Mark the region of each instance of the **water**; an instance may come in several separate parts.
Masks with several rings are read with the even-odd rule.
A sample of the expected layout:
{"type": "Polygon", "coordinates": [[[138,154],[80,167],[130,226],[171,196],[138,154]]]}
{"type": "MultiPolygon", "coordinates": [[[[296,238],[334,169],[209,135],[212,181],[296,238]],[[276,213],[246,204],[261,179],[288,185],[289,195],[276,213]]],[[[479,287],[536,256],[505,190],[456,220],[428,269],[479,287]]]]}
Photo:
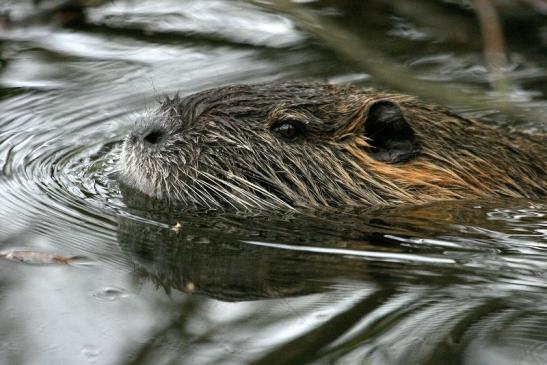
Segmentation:
{"type": "MultiPolygon", "coordinates": [[[[35,19],[24,26],[6,27],[0,36],[0,250],[33,250],[50,255],[83,256],[87,260],[61,265],[0,261],[0,364],[97,363],[299,364],[309,362],[324,364],[545,364],[547,358],[547,201],[519,200],[458,202],[426,206],[294,213],[190,213],[141,204],[122,195],[114,176],[119,143],[133,122],[164,95],[185,94],[228,83],[311,78],[381,87],[373,77],[305,33],[288,17],[245,1],[108,1],[88,9],[89,24],[73,28],[35,19]]],[[[463,1],[423,1],[408,7],[405,2],[369,1],[314,2],[306,4],[318,16],[330,17],[421,77],[445,85],[458,82],[464,90],[480,90],[485,99],[497,97],[490,89],[474,15],[463,1]],[[440,16],[450,11],[450,22],[440,16]]],[[[544,113],[547,108],[546,27],[539,9],[505,3],[502,13],[510,59],[506,72],[512,83],[511,96],[522,107],[544,113]]],[[[488,108],[471,108],[454,104],[453,108],[470,116],[480,116],[505,128],[545,131],[545,121],[515,118],[488,108]]],[[[29,1],[3,1],[0,8],[19,20],[34,12],[29,1]]]]}

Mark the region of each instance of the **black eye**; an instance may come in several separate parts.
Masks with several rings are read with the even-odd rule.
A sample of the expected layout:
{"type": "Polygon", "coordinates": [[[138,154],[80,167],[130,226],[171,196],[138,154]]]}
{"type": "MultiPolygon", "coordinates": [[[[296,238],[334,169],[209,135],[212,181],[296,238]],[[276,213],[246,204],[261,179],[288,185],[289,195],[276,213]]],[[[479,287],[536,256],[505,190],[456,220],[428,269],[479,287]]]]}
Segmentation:
{"type": "Polygon", "coordinates": [[[273,131],[283,138],[287,140],[294,140],[303,134],[305,128],[303,124],[299,122],[295,121],[283,121],[276,124],[272,127],[272,131],[273,131]]]}

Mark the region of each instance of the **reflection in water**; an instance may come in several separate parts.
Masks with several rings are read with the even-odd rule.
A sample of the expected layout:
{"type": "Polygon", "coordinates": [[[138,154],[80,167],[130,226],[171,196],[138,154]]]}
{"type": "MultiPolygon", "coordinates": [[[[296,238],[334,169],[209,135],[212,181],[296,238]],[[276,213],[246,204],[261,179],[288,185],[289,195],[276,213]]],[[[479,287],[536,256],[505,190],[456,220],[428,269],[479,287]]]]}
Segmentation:
{"type": "MultiPolygon", "coordinates": [[[[325,79],[378,87],[377,80],[313,39],[290,18],[262,7],[263,2],[233,1],[118,1],[89,1],[83,25],[30,16],[35,12],[31,1],[0,1],[0,13],[9,8],[12,19],[27,19],[7,25],[0,16],[0,246],[0,252],[32,251],[88,258],[92,265],[26,265],[0,260],[0,360],[1,364],[85,363],[108,364],[133,363],[264,364],[339,363],[396,364],[547,364],[547,275],[547,206],[545,201],[468,202],[382,209],[288,213],[184,212],[118,189],[115,166],[121,138],[158,97],[179,92],[183,95],[228,83],[301,78],[325,79]]],[[[305,2],[316,16],[330,19],[424,79],[445,83],[459,83],[462,89],[483,92],[485,100],[497,96],[487,91],[491,80],[483,62],[476,18],[471,8],[454,1],[334,1],[305,2]]],[[[544,18],[536,2],[500,2],[509,58],[506,73],[514,88],[511,96],[524,107],[536,110],[545,109],[546,80],[544,18]]],[[[497,125],[539,131],[546,129],[541,120],[514,121],[495,110],[450,105],[470,116],[486,116],[497,125]]]]}
{"type": "MultiPolygon", "coordinates": [[[[260,314],[274,300],[284,300],[292,312],[284,317],[284,324],[295,329],[291,337],[269,343],[273,350],[246,360],[255,363],[294,364],[314,359],[382,363],[512,363],[526,359],[532,363],[542,363],[547,355],[547,335],[536,333],[546,322],[544,300],[545,283],[534,279],[547,268],[541,256],[545,248],[534,250],[535,239],[547,242],[544,234],[524,236],[513,234],[513,224],[542,227],[545,207],[519,202],[511,208],[497,208],[497,204],[460,203],[375,210],[283,215],[192,214],[169,211],[159,203],[126,192],[134,213],[157,224],[145,224],[124,218],[120,223],[118,238],[123,251],[128,256],[140,278],[149,280],[168,291],[175,289],[224,301],[254,301],[246,305],[246,315],[252,314],[245,323],[268,332],[270,327],[277,328],[279,319],[260,314]],[[509,341],[516,334],[527,335],[524,343],[509,341]]],[[[230,324],[229,333],[237,338],[244,335],[239,321],[230,324]]],[[[207,347],[195,346],[192,352],[197,359],[207,353],[207,347]]],[[[157,336],[156,342],[161,343],[163,336],[178,336],[171,327],[157,336]]],[[[248,338],[236,348],[252,348],[256,338],[248,338]]],[[[186,317],[176,325],[188,326],[186,317]]]]}

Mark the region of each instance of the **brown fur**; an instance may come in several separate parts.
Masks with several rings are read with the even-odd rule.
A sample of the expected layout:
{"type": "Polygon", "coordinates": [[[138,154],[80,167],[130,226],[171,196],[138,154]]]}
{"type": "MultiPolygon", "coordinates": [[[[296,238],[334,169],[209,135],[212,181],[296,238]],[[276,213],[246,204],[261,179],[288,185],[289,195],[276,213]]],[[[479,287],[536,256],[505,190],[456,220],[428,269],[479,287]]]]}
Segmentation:
{"type": "Polygon", "coordinates": [[[547,136],[507,132],[454,114],[441,107],[427,104],[409,96],[335,85],[295,82],[229,86],[163,102],[159,109],[134,129],[124,144],[120,165],[122,182],[152,196],[193,206],[251,208],[294,207],[298,206],[319,207],[347,205],[383,205],[404,203],[419,204],[433,201],[487,197],[518,197],[536,198],[547,194],[547,136]],[[386,101],[397,106],[415,135],[420,151],[406,160],[393,163],[380,160],[370,153],[374,142],[365,132],[371,106],[380,101],[386,101]],[[275,124],[296,120],[306,131],[294,141],[285,140],[275,133],[275,124]],[[160,144],[146,147],[140,140],[151,131],[157,131],[163,136],[160,144]]]}

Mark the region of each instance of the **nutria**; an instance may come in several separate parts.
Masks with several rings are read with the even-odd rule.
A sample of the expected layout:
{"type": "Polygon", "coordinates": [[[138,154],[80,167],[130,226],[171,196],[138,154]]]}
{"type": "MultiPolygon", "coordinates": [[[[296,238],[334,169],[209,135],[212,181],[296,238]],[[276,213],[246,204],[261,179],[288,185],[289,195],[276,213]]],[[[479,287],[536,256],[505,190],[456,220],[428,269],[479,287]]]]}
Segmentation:
{"type": "Polygon", "coordinates": [[[220,87],[184,97],[175,96],[160,103],[159,107],[136,125],[123,144],[119,166],[121,183],[152,197],[188,206],[209,208],[234,207],[239,209],[286,207],[328,207],[350,205],[389,205],[405,203],[418,204],[434,201],[491,197],[536,198],[547,194],[547,136],[504,131],[452,113],[444,108],[424,103],[414,97],[345,85],[301,82],[283,82],[220,87]]]}

